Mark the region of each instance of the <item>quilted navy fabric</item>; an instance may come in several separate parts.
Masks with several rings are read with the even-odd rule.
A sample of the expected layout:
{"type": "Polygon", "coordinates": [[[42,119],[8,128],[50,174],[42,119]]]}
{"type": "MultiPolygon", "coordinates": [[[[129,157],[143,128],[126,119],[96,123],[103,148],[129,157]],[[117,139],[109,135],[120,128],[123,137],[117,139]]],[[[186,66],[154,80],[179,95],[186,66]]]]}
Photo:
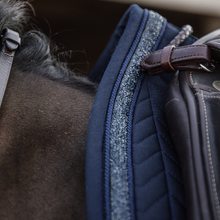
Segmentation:
{"type": "Polygon", "coordinates": [[[171,141],[166,121],[164,106],[166,90],[170,76],[165,75],[154,77],[145,75],[140,90],[135,107],[133,119],[133,161],[136,211],[137,219],[141,220],[148,219],[180,219],[178,220],[185,219],[185,203],[183,193],[184,191],[181,173],[181,169],[177,155],[171,141]]]}
{"type": "MultiPolygon", "coordinates": [[[[167,125],[165,114],[165,97],[167,88],[173,74],[169,74],[165,73],[159,76],[150,76],[146,73],[140,72],[140,76],[134,90],[129,110],[126,134],[127,149],[125,158],[128,158],[126,170],[128,174],[127,179],[128,189],[128,199],[123,197],[120,202],[111,198],[112,183],[109,163],[113,160],[106,152],[106,134],[110,128],[107,123],[109,116],[109,102],[111,98],[117,96],[119,89],[114,91],[116,83],[120,86],[122,70],[127,68],[125,62],[134,44],[135,40],[142,41],[138,37],[142,26],[146,25],[146,30],[149,23],[149,12],[140,8],[136,5],[132,5],[123,17],[105,50],[90,75],[90,80],[94,82],[100,82],[99,88],[93,106],[88,133],[86,167],[87,218],[89,220],[110,220],[121,219],[144,220],[148,219],[159,220],[181,220],[185,219],[184,187],[182,178],[181,169],[175,148],[173,146],[167,125]],[[114,209],[122,200],[129,204],[124,216],[120,217],[114,209]],[[125,216],[129,213],[129,217],[125,216]]],[[[179,29],[171,24],[166,22],[166,19],[162,19],[160,31],[153,46],[153,50],[161,49],[168,44],[178,34],[179,29]]],[[[191,36],[183,43],[185,45],[193,43],[196,39],[191,36]]],[[[152,17],[156,13],[151,13],[152,17]]]]}

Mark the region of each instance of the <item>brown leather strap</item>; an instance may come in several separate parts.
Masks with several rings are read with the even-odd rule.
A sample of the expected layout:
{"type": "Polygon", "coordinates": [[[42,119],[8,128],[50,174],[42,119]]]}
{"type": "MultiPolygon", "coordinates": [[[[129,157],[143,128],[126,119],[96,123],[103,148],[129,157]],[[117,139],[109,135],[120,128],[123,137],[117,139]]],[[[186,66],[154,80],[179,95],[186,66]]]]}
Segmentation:
{"type": "Polygon", "coordinates": [[[166,47],[162,50],[157,51],[150,54],[145,57],[141,63],[143,72],[144,71],[148,71],[148,73],[152,75],[156,75],[160,74],[164,72],[172,72],[178,69],[181,70],[186,70],[184,69],[191,70],[200,69],[202,68],[198,65],[194,65],[194,64],[198,63],[203,63],[209,67],[211,64],[211,55],[210,48],[206,45],[192,45],[188,46],[185,46],[174,48],[171,46],[166,47]]]}

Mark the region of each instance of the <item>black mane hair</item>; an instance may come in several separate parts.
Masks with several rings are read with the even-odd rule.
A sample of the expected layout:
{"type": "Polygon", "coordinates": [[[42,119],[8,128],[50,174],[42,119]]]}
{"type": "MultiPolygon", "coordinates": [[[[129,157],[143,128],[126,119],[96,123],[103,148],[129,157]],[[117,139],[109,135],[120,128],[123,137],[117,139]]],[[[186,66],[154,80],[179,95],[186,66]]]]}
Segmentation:
{"type": "Polygon", "coordinates": [[[74,86],[80,89],[82,89],[89,93],[92,92],[92,93],[96,92],[96,86],[85,78],[84,77],[76,76],[73,71],[70,70],[65,62],[59,62],[55,54],[56,50],[55,51],[56,46],[51,43],[50,39],[44,34],[40,31],[36,30],[30,30],[26,33],[25,30],[30,25],[28,25],[32,8],[28,1],[6,0],[0,0],[0,32],[5,28],[9,28],[15,31],[19,32],[21,39],[21,44],[19,48],[16,52],[15,57],[13,64],[13,68],[23,72],[31,72],[35,74],[40,74],[40,75],[65,84],[69,86],[74,86]]]}

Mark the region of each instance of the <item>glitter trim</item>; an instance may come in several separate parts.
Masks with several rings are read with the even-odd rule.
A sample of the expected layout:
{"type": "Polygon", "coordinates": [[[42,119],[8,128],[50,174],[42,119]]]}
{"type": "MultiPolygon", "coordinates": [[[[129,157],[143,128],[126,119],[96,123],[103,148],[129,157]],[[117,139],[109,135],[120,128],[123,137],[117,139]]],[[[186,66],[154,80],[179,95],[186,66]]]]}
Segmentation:
{"type": "Polygon", "coordinates": [[[128,54],[120,70],[112,92],[111,97],[109,101],[108,112],[106,122],[106,127],[105,132],[106,130],[105,139],[105,163],[104,172],[105,202],[105,218],[106,220],[110,220],[111,219],[110,200],[110,133],[112,114],[115,100],[119,86],[125,71],[136,48],[144,30],[146,22],[148,15],[148,10],[144,10],[144,12],[142,20],[137,34],[128,54]]]}
{"type": "MultiPolygon", "coordinates": [[[[115,87],[113,90],[111,100],[115,100],[113,110],[110,105],[107,117],[111,118],[110,131],[109,143],[110,149],[105,151],[105,162],[110,163],[105,171],[105,193],[108,194],[107,190],[110,189],[110,199],[111,219],[114,220],[118,219],[123,220],[133,220],[135,216],[131,215],[129,196],[130,198],[129,192],[133,191],[129,187],[127,148],[127,132],[130,107],[136,86],[140,78],[141,72],[140,62],[146,54],[150,53],[154,47],[160,34],[163,24],[163,17],[154,12],[150,11],[148,20],[144,31],[133,55],[129,59],[129,63],[127,66],[128,56],[126,59],[121,69],[127,68],[121,81],[124,70],[120,72],[116,83],[117,83],[116,87],[120,85],[117,93],[115,87]],[[110,178],[108,182],[106,180],[110,178]],[[110,177],[108,177],[109,173],[110,177]]],[[[110,201],[105,201],[107,206],[110,201]]],[[[109,142],[105,140],[107,146],[109,142]]]]}

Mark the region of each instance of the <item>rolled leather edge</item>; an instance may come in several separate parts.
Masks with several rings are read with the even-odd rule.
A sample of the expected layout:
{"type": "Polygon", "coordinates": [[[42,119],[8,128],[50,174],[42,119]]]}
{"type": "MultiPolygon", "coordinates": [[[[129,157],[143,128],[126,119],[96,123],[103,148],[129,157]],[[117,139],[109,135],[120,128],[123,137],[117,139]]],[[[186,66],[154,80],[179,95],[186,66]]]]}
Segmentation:
{"type": "Polygon", "coordinates": [[[188,80],[189,72],[185,71],[177,72],[173,78],[168,89],[166,103],[165,107],[167,120],[172,139],[173,139],[174,145],[177,150],[182,168],[184,183],[187,213],[187,220],[212,220],[217,219],[212,207],[212,200],[211,203],[209,193],[207,182],[206,170],[201,149],[202,143],[202,138],[200,134],[200,123],[196,97],[188,84],[188,80]]]}

